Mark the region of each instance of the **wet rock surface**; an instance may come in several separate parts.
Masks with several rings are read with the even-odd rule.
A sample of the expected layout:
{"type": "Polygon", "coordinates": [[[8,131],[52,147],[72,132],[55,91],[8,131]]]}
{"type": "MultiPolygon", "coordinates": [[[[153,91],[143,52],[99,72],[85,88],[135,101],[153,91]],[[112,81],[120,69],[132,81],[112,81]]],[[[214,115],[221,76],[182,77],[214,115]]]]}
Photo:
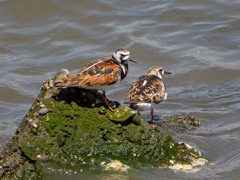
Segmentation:
{"type": "MultiPolygon", "coordinates": [[[[139,168],[149,166],[156,167],[160,166],[169,167],[174,167],[177,163],[178,165],[185,164],[192,165],[193,159],[196,160],[202,157],[201,153],[189,148],[186,144],[175,142],[170,135],[163,133],[161,125],[155,125],[147,123],[131,110],[115,102],[111,103],[115,109],[114,113],[104,107],[103,101],[87,90],[78,88],[68,88],[60,90],[53,87],[54,80],[48,79],[41,88],[41,93],[35,101],[17,131],[12,140],[2,151],[0,159],[0,178],[19,179],[37,179],[47,177],[52,174],[60,174],[59,169],[71,170],[78,174],[84,171],[101,172],[105,170],[123,168],[128,170],[132,168],[139,168]]],[[[166,120],[164,127],[182,124],[194,124],[199,125],[199,121],[192,115],[173,116],[166,120]]]]}

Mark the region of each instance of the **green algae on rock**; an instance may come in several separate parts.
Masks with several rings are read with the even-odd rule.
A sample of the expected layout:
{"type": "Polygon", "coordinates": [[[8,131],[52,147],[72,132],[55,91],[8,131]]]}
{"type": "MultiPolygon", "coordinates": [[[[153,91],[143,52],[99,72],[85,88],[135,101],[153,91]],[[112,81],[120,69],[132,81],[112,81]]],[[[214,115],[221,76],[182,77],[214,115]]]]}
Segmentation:
{"type": "Polygon", "coordinates": [[[171,116],[169,117],[165,117],[165,120],[157,122],[157,125],[161,127],[168,128],[180,126],[185,128],[183,129],[194,129],[196,127],[200,126],[200,122],[192,113],[188,114],[182,113],[184,114],[171,116]]]}
{"type": "Polygon", "coordinates": [[[128,170],[132,168],[140,168],[148,165],[170,167],[176,164],[191,164],[193,155],[196,159],[201,158],[201,154],[191,150],[184,144],[180,144],[174,141],[169,135],[162,132],[160,127],[149,124],[142,119],[130,109],[115,103],[116,109],[112,112],[103,106],[103,101],[85,89],[77,88],[67,88],[59,91],[53,87],[53,79],[46,81],[41,89],[41,93],[33,104],[17,131],[12,140],[5,148],[2,152],[0,160],[1,178],[20,179],[35,179],[42,178],[54,173],[61,173],[60,168],[68,172],[73,171],[80,174],[84,171],[99,172],[110,169],[114,169],[109,166],[117,164],[112,162],[120,162],[121,165],[128,170]],[[43,108],[48,108],[43,113],[38,112],[43,108]]]}
{"type": "Polygon", "coordinates": [[[189,161],[190,159],[191,163],[185,163],[175,162],[172,160],[170,160],[170,163],[173,164],[169,166],[169,168],[174,170],[175,171],[182,171],[188,173],[190,173],[197,172],[200,168],[208,163],[208,160],[204,158],[201,157],[201,152],[196,150],[196,149],[191,146],[190,145],[185,143],[179,142],[179,145],[184,145],[187,149],[189,153],[193,155],[189,157],[189,161]],[[198,156],[195,155],[197,154],[198,156]]]}

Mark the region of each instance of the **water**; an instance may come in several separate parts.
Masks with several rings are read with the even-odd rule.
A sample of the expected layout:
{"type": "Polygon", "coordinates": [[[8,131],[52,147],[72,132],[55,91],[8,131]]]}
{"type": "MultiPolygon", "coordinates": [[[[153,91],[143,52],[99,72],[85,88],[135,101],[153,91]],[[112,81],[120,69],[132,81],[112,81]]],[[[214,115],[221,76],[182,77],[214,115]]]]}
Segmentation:
{"type": "MultiPolygon", "coordinates": [[[[167,87],[168,95],[168,100],[159,105],[159,109],[155,109],[155,115],[161,116],[193,112],[200,120],[201,126],[194,130],[187,130],[178,133],[173,137],[177,140],[186,142],[194,146],[202,152],[210,161],[209,165],[197,172],[188,174],[178,173],[162,168],[137,172],[124,176],[125,179],[181,179],[240,179],[240,124],[239,120],[240,110],[240,62],[239,58],[240,52],[240,1],[236,0],[225,1],[221,0],[209,0],[189,1],[185,0],[163,1],[154,0],[144,1],[134,0],[126,1],[88,0],[76,1],[46,0],[38,1],[26,0],[10,1],[0,0],[0,115],[0,144],[5,144],[9,141],[40,91],[40,87],[44,81],[53,76],[62,68],[68,68],[73,74],[90,61],[101,57],[110,56],[114,50],[123,47],[130,51],[132,57],[141,63],[135,64],[130,62],[128,75],[121,84],[114,85],[114,89],[107,92],[108,98],[117,100],[122,103],[127,97],[127,92],[132,81],[146,72],[151,65],[161,65],[168,71],[172,72],[172,76],[165,76],[164,81],[167,87]]],[[[143,115],[150,118],[150,112],[144,112],[143,115]]]]}

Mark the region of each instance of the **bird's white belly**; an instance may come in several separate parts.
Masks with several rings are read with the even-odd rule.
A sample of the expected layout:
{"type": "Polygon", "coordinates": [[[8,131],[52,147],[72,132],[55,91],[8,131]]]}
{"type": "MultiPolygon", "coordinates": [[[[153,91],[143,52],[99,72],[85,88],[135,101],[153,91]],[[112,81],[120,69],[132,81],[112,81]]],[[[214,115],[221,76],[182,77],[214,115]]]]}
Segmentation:
{"type": "Polygon", "coordinates": [[[152,108],[153,104],[151,103],[137,103],[137,107],[139,108],[136,108],[140,111],[144,111],[152,108]]]}

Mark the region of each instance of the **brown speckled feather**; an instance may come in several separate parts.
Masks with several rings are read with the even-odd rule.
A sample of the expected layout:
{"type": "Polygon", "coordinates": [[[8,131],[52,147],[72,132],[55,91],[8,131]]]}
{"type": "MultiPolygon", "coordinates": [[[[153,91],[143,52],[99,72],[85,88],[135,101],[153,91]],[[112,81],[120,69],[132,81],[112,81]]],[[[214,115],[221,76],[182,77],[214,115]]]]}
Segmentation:
{"type": "Polygon", "coordinates": [[[162,67],[158,66],[151,66],[146,74],[146,75],[140,77],[133,82],[128,94],[128,100],[124,103],[129,103],[131,109],[138,110],[138,115],[140,115],[140,111],[145,111],[143,110],[151,109],[151,120],[154,120],[154,111],[153,109],[155,104],[158,104],[164,100],[168,99],[167,98],[166,88],[163,82],[162,81],[162,75],[165,74],[171,74],[170,72],[164,71],[162,67]]]}
{"type": "Polygon", "coordinates": [[[110,57],[106,57],[106,58],[96,60],[83,67],[80,71],[67,78],[62,79],[56,83],[55,84],[56,87],[82,87],[99,86],[103,86],[110,85],[116,83],[119,78],[121,78],[122,69],[120,65],[110,57]]]}
{"type": "Polygon", "coordinates": [[[150,103],[154,103],[158,104],[159,103],[164,99],[165,95],[166,89],[161,79],[156,76],[152,75],[144,75],[146,76],[141,76],[141,77],[137,79],[133,82],[128,94],[129,100],[128,99],[127,103],[134,103],[143,102],[150,103]]]}

